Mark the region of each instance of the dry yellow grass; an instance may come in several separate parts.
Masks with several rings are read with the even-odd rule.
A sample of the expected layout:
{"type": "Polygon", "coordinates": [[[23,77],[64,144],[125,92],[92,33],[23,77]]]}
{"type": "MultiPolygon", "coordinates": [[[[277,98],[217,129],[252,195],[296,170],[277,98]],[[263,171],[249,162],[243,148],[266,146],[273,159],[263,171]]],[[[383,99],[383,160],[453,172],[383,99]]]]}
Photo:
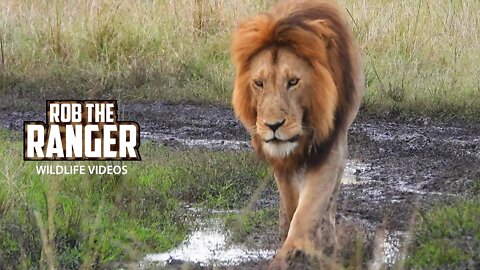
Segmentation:
{"type": "MultiPolygon", "coordinates": [[[[122,99],[214,102],[229,104],[233,71],[228,52],[231,31],[238,20],[269,7],[275,0],[242,1],[228,0],[163,0],[135,1],[91,0],[5,0],[0,2],[0,38],[2,46],[0,93],[27,97],[33,94],[43,97],[111,97],[122,99]]],[[[408,0],[403,1],[383,0],[339,0],[340,4],[345,7],[355,33],[363,50],[366,70],[367,92],[365,99],[366,108],[371,111],[400,110],[434,114],[439,113],[472,115],[480,113],[480,68],[478,64],[480,60],[480,1],[408,0]]]]}
{"type": "Polygon", "coordinates": [[[360,1],[342,0],[344,4],[350,12],[355,31],[365,54],[368,90],[366,100],[381,105],[391,107],[402,106],[441,112],[442,108],[456,111],[469,110],[478,112],[480,92],[480,68],[478,64],[480,60],[480,31],[480,2],[476,1],[417,0],[395,1],[374,1],[366,0],[360,1]]]}

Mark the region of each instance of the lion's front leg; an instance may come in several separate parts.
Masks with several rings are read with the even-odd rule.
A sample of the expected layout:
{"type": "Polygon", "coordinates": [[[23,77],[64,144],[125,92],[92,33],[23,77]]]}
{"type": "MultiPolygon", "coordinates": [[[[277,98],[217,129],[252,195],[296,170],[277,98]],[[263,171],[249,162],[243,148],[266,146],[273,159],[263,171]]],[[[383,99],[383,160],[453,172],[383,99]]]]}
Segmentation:
{"type": "Polygon", "coordinates": [[[340,154],[342,158],[337,159],[333,162],[327,163],[316,169],[307,171],[302,183],[300,185],[298,205],[292,219],[286,240],[271,266],[271,269],[296,269],[298,267],[298,260],[305,260],[307,267],[313,263],[318,263],[318,258],[323,262],[328,262],[335,258],[336,244],[335,224],[336,202],[338,190],[340,185],[344,167],[343,153],[340,154]]]}
{"type": "Polygon", "coordinates": [[[310,175],[306,175],[304,184],[300,193],[299,204],[292,220],[287,238],[279,254],[285,254],[292,250],[302,250],[309,254],[315,255],[320,252],[329,256],[333,254],[335,242],[335,218],[333,214],[337,195],[335,191],[337,186],[338,174],[342,171],[338,168],[331,168],[331,173],[323,174],[324,178],[314,174],[310,175]]]}
{"type": "Polygon", "coordinates": [[[288,216],[282,201],[280,201],[279,216],[279,232],[280,242],[282,246],[288,236],[288,232],[290,227],[291,219],[291,218],[293,218],[288,216]]]}
{"type": "Polygon", "coordinates": [[[280,196],[279,224],[279,228],[281,244],[283,245],[287,237],[290,226],[293,216],[298,204],[299,193],[298,186],[293,177],[285,175],[277,175],[276,173],[275,177],[280,196]]]}

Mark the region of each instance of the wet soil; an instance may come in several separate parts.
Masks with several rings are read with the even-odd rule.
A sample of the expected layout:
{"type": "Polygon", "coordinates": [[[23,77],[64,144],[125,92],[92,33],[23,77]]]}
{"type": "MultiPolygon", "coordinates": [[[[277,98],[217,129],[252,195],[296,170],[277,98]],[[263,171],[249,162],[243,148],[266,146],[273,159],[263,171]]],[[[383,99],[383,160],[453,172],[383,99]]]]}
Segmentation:
{"type": "MultiPolygon", "coordinates": [[[[351,168],[352,174],[362,179],[369,179],[353,185],[344,185],[339,193],[338,214],[340,222],[359,224],[368,234],[373,234],[380,224],[388,231],[397,232],[408,231],[413,211],[418,208],[426,208],[438,201],[442,201],[470,195],[474,190],[475,182],[480,180],[480,122],[451,121],[444,123],[425,118],[417,119],[383,119],[362,117],[360,114],[350,131],[349,141],[350,161],[365,165],[351,168]]],[[[235,118],[231,109],[212,105],[200,105],[153,103],[119,104],[119,119],[137,121],[142,129],[141,135],[143,139],[150,139],[172,147],[183,148],[199,147],[229,151],[250,151],[248,137],[243,128],[235,118]]],[[[0,127],[19,130],[23,128],[23,120],[46,120],[43,112],[21,111],[0,111],[0,127]]],[[[278,196],[275,190],[264,190],[261,197],[255,204],[255,208],[269,208],[278,206],[278,196]]],[[[277,239],[271,237],[278,228],[271,228],[272,232],[254,236],[266,249],[277,245],[277,239]]],[[[248,268],[255,269],[265,267],[266,261],[257,262],[253,261],[227,268],[243,269],[248,268]]]]}

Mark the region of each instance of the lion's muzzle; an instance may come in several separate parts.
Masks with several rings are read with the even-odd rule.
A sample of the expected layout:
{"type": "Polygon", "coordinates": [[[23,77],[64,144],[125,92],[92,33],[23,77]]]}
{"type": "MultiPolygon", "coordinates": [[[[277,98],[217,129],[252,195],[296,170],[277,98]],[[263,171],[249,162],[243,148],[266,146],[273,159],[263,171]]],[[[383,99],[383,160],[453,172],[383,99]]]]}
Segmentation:
{"type": "Polygon", "coordinates": [[[280,121],[276,121],[268,122],[264,121],[264,124],[259,126],[258,131],[259,135],[263,138],[262,148],[266,154],[273,158],[284,158],[290,155],[298,145],[298,141],[300,137],[300,135],[297,130],[287,123],[286,119],[280,121]]]}

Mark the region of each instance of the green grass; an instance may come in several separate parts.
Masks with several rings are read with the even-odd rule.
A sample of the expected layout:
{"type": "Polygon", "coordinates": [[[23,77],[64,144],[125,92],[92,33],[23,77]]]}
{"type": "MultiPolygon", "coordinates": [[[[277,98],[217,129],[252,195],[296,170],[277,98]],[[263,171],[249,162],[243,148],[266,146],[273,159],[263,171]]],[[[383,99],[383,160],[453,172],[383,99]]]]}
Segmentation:
{"type": "MultiPolygon", "coordinates": [[[[209,0],[187,1],[92,1],[56,0],[52,1],[32,0],[5,0],[0,3],[0,39],[1,43],[0,80],[0,94],[10,96],[0,107],[32,107],[39,99],[56,98],[112,98],[131,101],[158,100],[180,102],[184,101],[229,104],[232,89],[233,69],[228,54],[230,38],[235,22],[254,13],[266,10],[275,0],[242,1],[217,1],[209,0]]],[[[365,110],[374,114],[392,111],[440,116],[477,116],[480,112],[480,73],[479,20],[480,2],[464,0],[408,0],[404,1],[382,0],[339,0],[349,13],[349,19],[364,54],[367,90],[364,105],[365,110]]]]}
{"type": "Polygon", "coordinates": [[[463,200],[447,206],[443,205],[438,206],[420,216],[421,218],[418,230],[415,235],[412,249],[407,260],[407,266],[416,268],[467,269],[477,269],[480,261],[480,202],[477,198],[473,200],[463,200]]]}
{"type": "Polygon", "coordinates": [[[21,155],[22,143],[16,133],[0,130],[0,156],[9,158],[0,158],[0,265],[15,268],[31,268],[54,265],[63,269],[106,267],[114,263],[139,259],[147,251],[165,251],[179,244],[185,237],[189,229],[188,214],[183,208],[187,204],[226,209],[242,207],[248,199],[249,191],[254,189],[267,173],[266,167],[247,153],[214,152],[197,150],[188,152],[162,147],[150,142],[144,142],[141,149],[143,162],[127,162],[129,174],[121,176],[77,175],[45,176],[37,175],[34,165],[95,164],[122,164],[107,162],[65,162],[61,163],[39,162],[24,162],[21,155]]]}

